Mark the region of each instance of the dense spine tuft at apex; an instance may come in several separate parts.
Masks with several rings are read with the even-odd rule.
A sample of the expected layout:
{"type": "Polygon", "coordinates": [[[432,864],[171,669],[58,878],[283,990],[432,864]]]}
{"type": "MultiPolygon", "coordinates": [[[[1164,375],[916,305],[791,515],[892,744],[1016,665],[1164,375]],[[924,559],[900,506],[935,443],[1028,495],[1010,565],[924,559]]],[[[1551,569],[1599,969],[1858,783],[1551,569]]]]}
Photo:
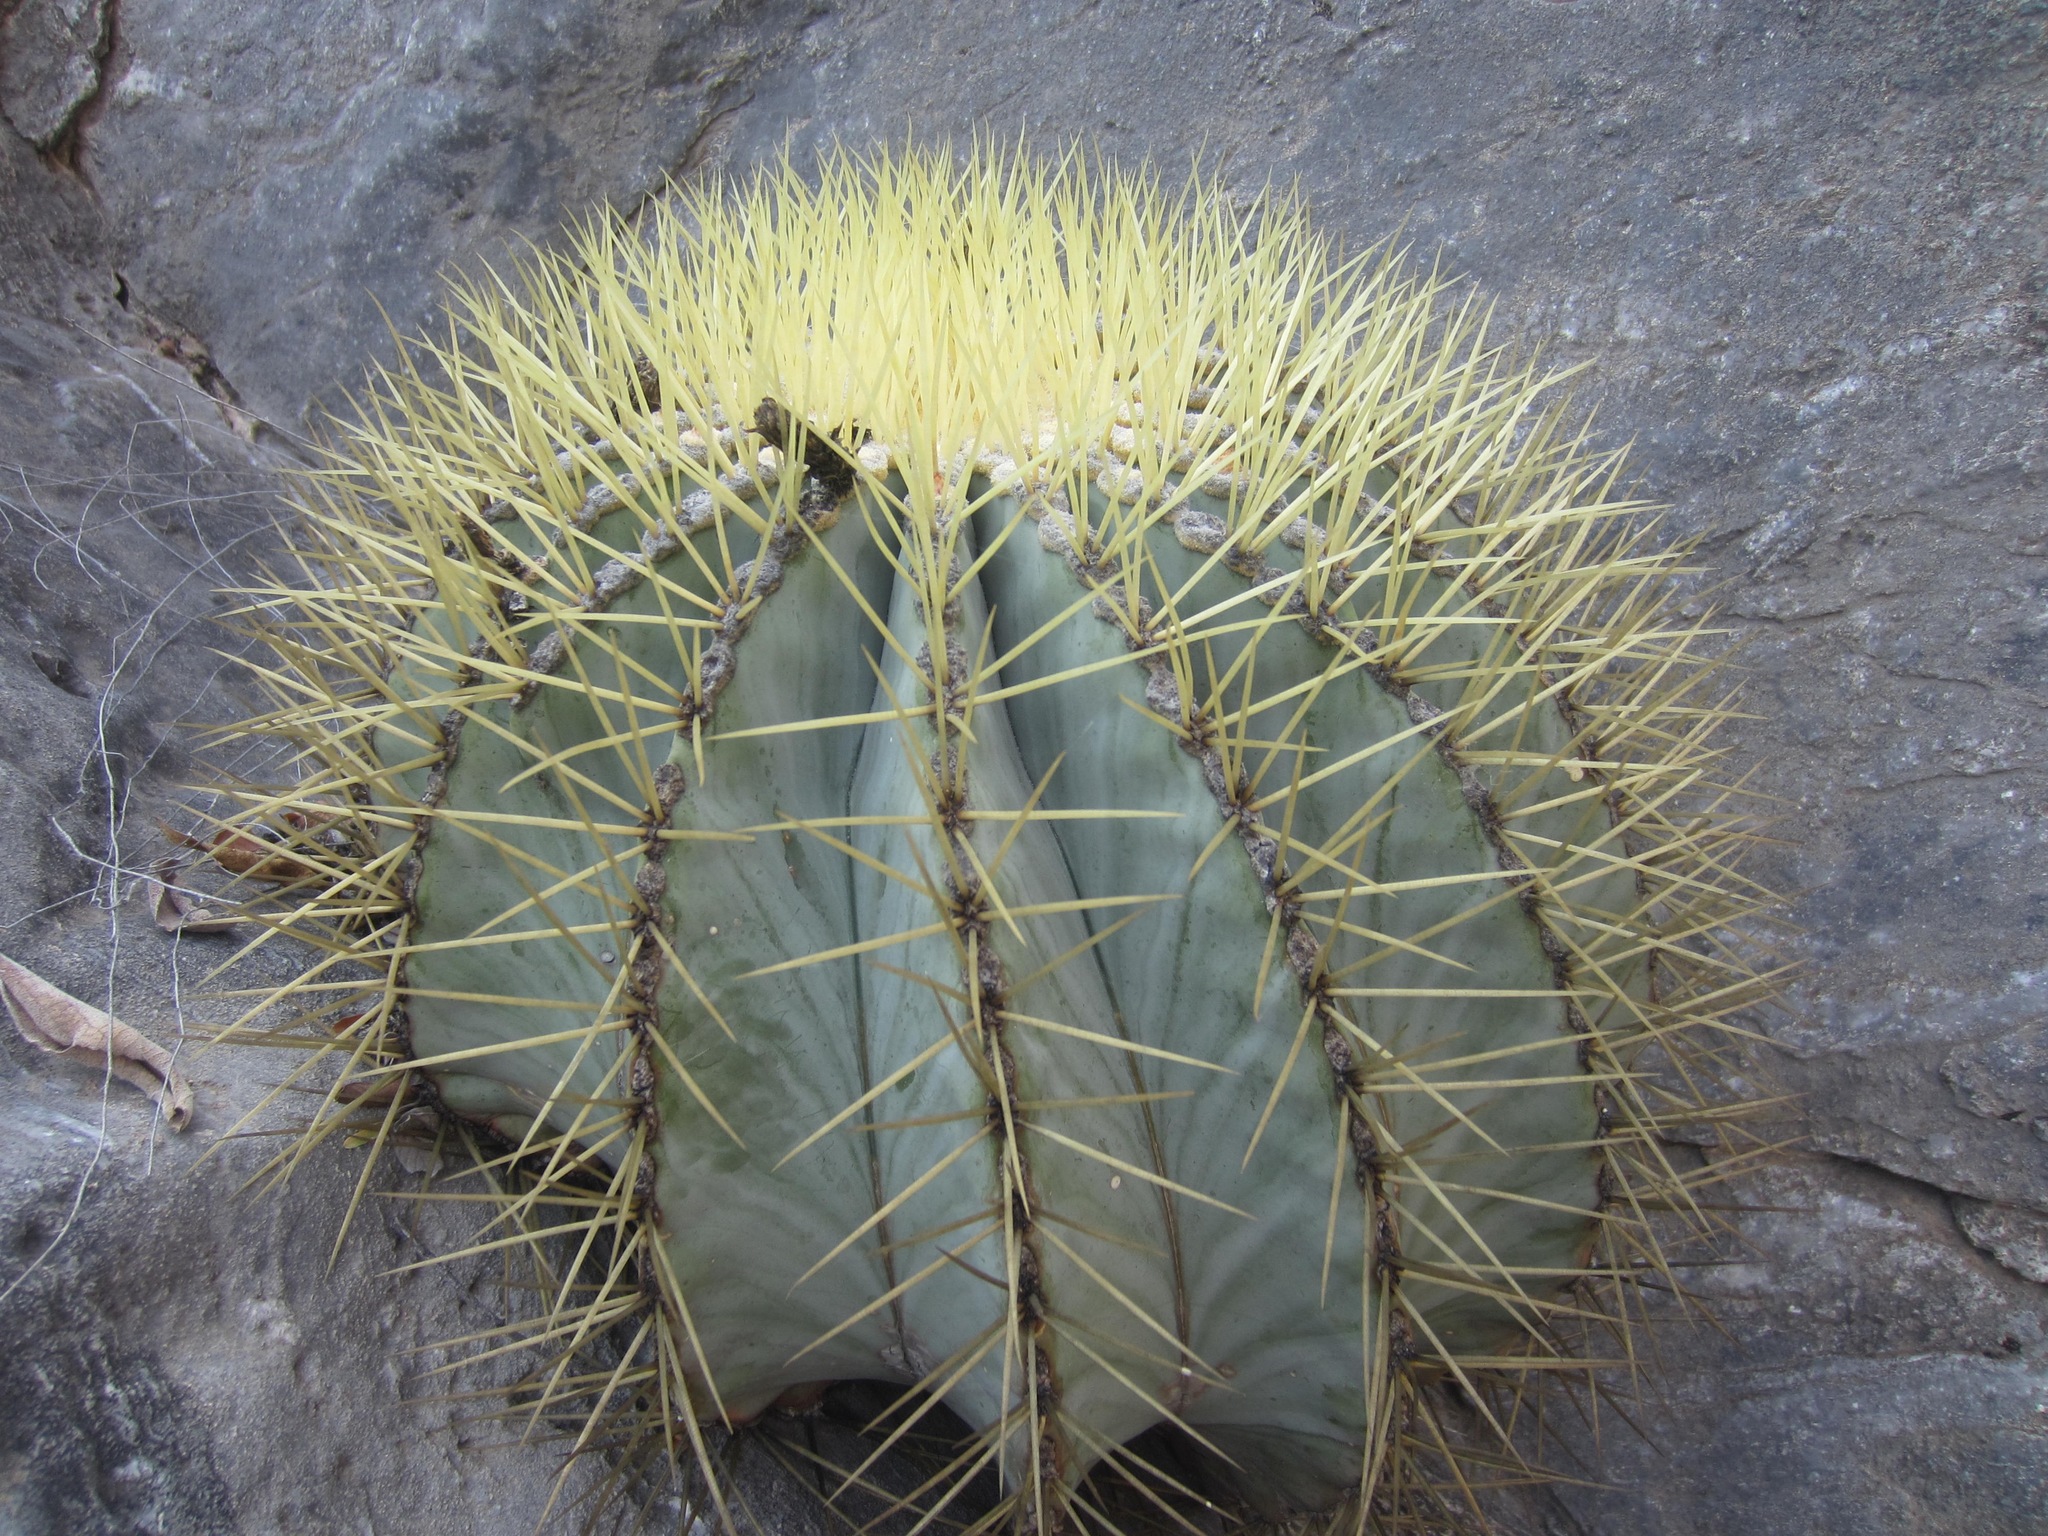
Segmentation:
{"type": "MultiPolygon", "coordinates": [[[[1533,1476],[1521,1427],[1542,1381],[1631,1361],[1635,1286],[1677,1287],[1658,1237],[1710,1224],[1697,1194],[1751,1151],[1720,1094],[1735,1013],[1770,994],[1742,940],[1771,902],[1742,872],[1748,811],[1714,741],[1730,698],[1668,594],[1674,563],[1546,376],[1492,346],[1478,301],[1384,249],[1340,261],[1292,199],[986,152],[842,155],[578,230],[564,253],[456,290],[445,340],[404,349],[304,486],[296,570],[253,593],[270,707],[222,736],[283,744],[284,783],[233,789],[217,828],[279,847],[240,877],[269,932],[309,944],[306,973],[260,999],[229,1037],[308,1045],[286,1084],[319,1104],[278,1176],[339,1134],[381,1150],[428,1123],[477,1154],[442,1183],[491,1212],[475,1248],[525,1251],[541,1306],[480,1344],[540,1351],[517,1413],[618,1459],[617,1488],[674,1472],[732,1521],[713,1439],[853,1379],[897,1383],[882,1443],[929,1440],[942,1402],[967,1430],[901,1510],[982,1530],[1171,1524],[1208,1509],[1386,1531],[1476,1516],[1486,1487],[1533,1476]],[[1721,1137],[1704,1167],[1668,1147],[1679,1124],[1721,1137]]],[[[865,1463],[839,1492],[875,1499],[865,1463]]]]}

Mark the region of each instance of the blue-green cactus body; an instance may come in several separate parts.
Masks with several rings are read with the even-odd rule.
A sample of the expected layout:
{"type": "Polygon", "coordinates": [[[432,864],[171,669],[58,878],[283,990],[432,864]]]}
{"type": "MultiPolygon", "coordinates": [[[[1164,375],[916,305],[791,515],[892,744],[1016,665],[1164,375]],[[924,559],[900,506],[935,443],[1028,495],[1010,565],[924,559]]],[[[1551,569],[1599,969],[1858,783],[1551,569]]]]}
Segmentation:
{"type": "MultiPolygon", "coordinates": [[[[970,1432],[937,1496],[988,1469],[1024,1525],[1100,1520],[1099,1480],[1121,1476],[1152,1502],[1207,1496],[1124,1448],[1158,1425],[1203,1449],[1209,1484],[1261,1510],[1411,1510],[1421,1443],[1459,1457],[1436,1386],[1455,1380],[1474,1424],[1655,1248],[1642,1211],[1684,1195],[1656,1140],[1669,1116],[1700,1113],[1684,1050],[1755,989],[1721,926],[1762,900],[1731,872],[1742,832],[1710,777],[1717,713],[1614,476],[1482,341],[1482,326],[1389,260],[1333,270],[1287,206],[1268,205],[1256,239],[1208,193],[1169,217],[1148,187],[914,160],[831,170],[828,196],[786,178],[745,204],[706,203],[641,246],[612,229],[517,301],[482,290],[433,384],[409,374],[320,494],[318,580],[267,599],[299,616],[277,638],[286,703],[265,724],[314,766],[249,819],[321,829],[289,838],[323,873],[286,921],[329,922],[362,1000],[324,1049],[404,1087],[374,1137],[423,1099],[481,1138],[504,1206],[484,1243],[549,1242],[540,1343],[615,1363],[547,1367],[537,1400],[589,1408],[578,1445],[630,1419],[666,1447],[809,1400],[815,1383],[880,1378],[951,1407],[970,1432]],[[1679,1074],[1638,1077],[1649,1042],[1679,1074]]],[[[342,1084],[315,1129],[360,1125],[365,1098],[342,1084]]]]}
{"type": "MultiPolygon", "coordinates": [[[[1402,683],[1248,595],[1255,585],[1159,527],[1144,537],[1158,593],[1186,585],[1181,611],[1223,615],[1201,664],[1225,675],[1249,652],[1257,709],[1236,726],[1250,741],[1290,743],[1302,784],[1217,840],[1231,805],[1218,757],[1179,732],[1172,669],[1096,603],[1055,499],[997,495],[955,526],[949,570],[995,549],[953,600],[953,668],[1017,654],[978,690],[1010,694],[956,713],[947,749],[965,758],[957,805],[935,814],[941,761],[920,592],[892,568],[933,556],[882,540],[899,480],[818,513],[751,593],[744,549],[731,595],[750,605],[696,739],[603,699],[622,677],[688,697],[693,682],[653,581],[616,595],[539,686],[464,723],[420,860],[407,981],[413,1052],[428,1061],[508,1038],[573,1037],[631,986],[631,906],[648,907],[661,933],[636,951],[653,976],[649,1164],[664,1249],[725,1412],[745,1419],[802,1382],[865,1377],[931,1382],[976,1429],[1019,1417],[1030,1383],[1004,1352],[1012,1305],[996,1278],[1025,1265],[1069,1476],[1164,1418],[1211,1442],[1269,1501],[1316,1507],[1357,1481],[1370,1432],[1372,1355],[1422,1327],[1449,1349],[1497,1348],[1516,1327],[1497,1295],[1409,1281],[1411,1318],[1387,1316],[1372,1273],[1405,1257],[1377,1160],[1423,1144],[1456,1184],[1415,1273],[1504,1265],[1565,1273],[1583,1263],[1598,1202],[1595,1085],[1575,1059],[1563,981],[1483,819],[1505,776],[1466,770],[1489,799],[1480,805],[1405,701],[1402,683]],[[1544,1083],[1500,1092],[1392,1094],[1377,1132],[1342,1113],[1336,1070],[1392,1081],[1367,1039],[1395,1060],[1545,1046],[1544,1083]],[[1354,886],[1328,949],[1272,892],[1312,849],[1354,886]],[[652,842],[622,827],[657,770],[680,791],[652,842]],[[843,1129],[782,1160],[836,1114],[915,1061],[843,1129]],[[964,879],[988,894],[959,922],[936,900],[964,879]],[[615,864],[603,886],[564,883],[603,846],[615,864]],[[1004,1222],[1002,1160],[1023,1197],[1004,1222]],[[932,1272],[881,1308],[872,1305],[921,1268],[932,1272]],[[525,1009],[496,1002],[514,974],[525,1009]],[[1009,1073],[1007,1120],[989,1081],[1009,1073]]],[[[608,1085],[628,1037],[550,1043],[427,1070],[449,1107],[527,1135],[534,1109],[616,1161],[625,1099],[608,1085]]],[[[1490,708],[1517,711],[1522,751],[1565,755],[1571,727],[1526,670],[1490,708]]],[[[708,603],[719,555],[707,530],[656,567],[708,603]]],[[[1611,834],[1599,800],[1568,813],[1580,844],[1611,834]]],[[[1555,767],[1519,796],[1568,799],[1576,786],[1555,767]]],[[[1424,573],[1417,605],[1457,600],[1452,582],[1424,573]]],[[[1482,634],[1464,666],[1503,648],[1482,634]]]]}

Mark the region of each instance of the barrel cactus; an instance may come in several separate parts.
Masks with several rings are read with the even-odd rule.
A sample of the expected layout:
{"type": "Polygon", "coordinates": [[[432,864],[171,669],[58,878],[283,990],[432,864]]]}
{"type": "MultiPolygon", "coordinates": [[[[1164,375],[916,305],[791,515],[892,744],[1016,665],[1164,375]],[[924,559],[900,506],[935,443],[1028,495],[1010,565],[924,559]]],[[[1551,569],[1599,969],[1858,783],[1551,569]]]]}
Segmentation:
{"type": "Polygon", "coordinates": [[[308,940],[315,962],[241,1028],[314,1046],[292,1080],[320,1104],[286,1168],[341,1132],[383,1148],[426,1112],[477,1149],[495,1214],[477,1246],[537,1245],[546,1282],[525,1336],[543,1355],[527,1399],[579,1447],[651,1446],[725,1507],[712,1440],[847,1381],[897,1384],[880,1436],[926,1435],[943,1403],[963,1437],[906,1505],[928,1517],[975,1484],[980,1525],[1048,1529],[1200,1507],[1394,1527],[1523,1466],[1514,1415],[1531,1375],[1586,1358],[1586,1330],[1626,1329],[1628,1287],[1663,1270],[1655,1223],[1702,1219],[1662,1130],[1711,1121],[1727,1015],[1763,987],[1731,935],[1765,900],[1738,870],[1746,833],[1711,736],[1727,705],[1613,453],[1593,450],[1548,377],[1489,344],[1483,308],[1385,250],[1341,260],[1292,198],[984,152],[840,157],[579,230],[564,253],[456,290],[445,340],[406,347],[303,487],[297,571],[256,593],[271,706],[228,734],[285,743],[289,782],[236,789],[213,843],[275,935],[308,940]]]}

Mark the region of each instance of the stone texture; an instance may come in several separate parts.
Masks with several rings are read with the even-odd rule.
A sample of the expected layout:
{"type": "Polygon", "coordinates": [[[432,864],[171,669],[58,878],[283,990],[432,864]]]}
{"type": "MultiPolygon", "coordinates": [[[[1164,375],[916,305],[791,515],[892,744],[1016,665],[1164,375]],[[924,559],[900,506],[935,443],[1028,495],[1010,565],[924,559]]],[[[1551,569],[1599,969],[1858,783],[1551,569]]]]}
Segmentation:
{"type": "Polygon", "coordinates": [[[626,207],[695,165],[714,127],[746,97],[750,77],[805,24],[800,0],[743,6],[558,0],[473,6],[382,1],[311,11],[261,0],[125,0],[104,108],[81,162],[106,210],[109,253],[143,304],[205,341],[256,411],[299,426],[311,400],[353,388],[389,314],[408,328],[427,318],[442,269],[504,260],[605,200],[626,207]]]}
{"type": "Polygon", "coordinates": [[[102,82],[102,65],[109,47],[113,6],[110,0],[20,0],[0,24],[0,113],[21,137],[40,150],[54,150],[63,140],[81,109],[95,96],[102,82]]]}
{"type": "Polygon", "coordinates": [[[1958,1223],[1969,1240],[2015,1273],[2038,1284],[2048,1285],[2048,1217],[2037,1211],[1956,1196],[1952,1202],[1958,1223]]]}
{"type": "MultiPolygon", "coordinates": [[[[2048,432],[2047,8],[2030,0],[1498,0],[1266,0],[701,6],[529,0],[312,9],[263,0],[123,0],[95,86],[86,0],[22,0],[0,28],[0,452],[25,467],[0,483],[0,839],[17,860],[0,899],[0,948],[169,1039],[220,940],[169,946],[122,897],[153,852],[148,821],[186,765],[166,722],[232,712],[205,622],[208,590],[265,544],[273,462],[390,341],[429,318],[437,270],[500,258],[600,199],[630,210],[671,176],[744,171],[792,144],[1028,132],[1178,169],[1199,149],[1241,189],[1294,177],[1351,246],[1394,233],[1489,293],[1499,335],[1583,371],[1575,387],[1678,535],[1699,540],[1698,594],[1734,631],[1751,709],[1735,754],[1786,812],[1766,873],[1796,894],[1798,979],[1763,1074],[1797,1100],[1807,1150],[1730,1190],[1755,1206],[1726,1262],[1693,1272],[1721,1324],[1667,1330],[1664,1385],[1629,1410],[1651,1436],[1565,1434],[1552,1454],[1608,1484],[1533,1495],[1509,1513],[1529,1530],[1594,1533],[2029,1532],[2048,1503],[2048,1304],[2040,1249],[2048,1186],[2048,542],[2039,515],[2048,432]],[[62,68],[23,74],[26,35],[62,68]]],[[[30,1531],[521,1530],[554,1472],[548,1457],[460,1452],[445,1416],[398,1406],[395,1352],[493,1304],[450,1280],[380,1278],[408,1239],[377,1223],[322,1274],[346,1168],[316,1169],[291,1208],[223,1203],[243,1151],[200,1170],[131,1103],[78,1076],[9,1045],[0,1077],[0,1288],[39,1253],[83,1189],[63,1243],[1,1306],[0,1528],[30,1531]]],[[[202,1057],[202,1135],[259,1092],[271,1063],[202,1057]]]]}
{"type": "Polygon", "coordinates": [[[88,187],[54,156],[40,155],[33,144],[10,129],[0,126],[0,257],[0,307],[47,323],[94,314],[96,305],[111,300],[116,284],[110,268],[100,264],[100,220],[88,187]]]}
{"type": "Polygon", "coordinates": [[[1851,1162],[1795,1154],[1735,1190],[1760,1212],[1742,1221],[1742,1242],[1685,1275],[1707,1316],[1669,1316],[1657,1345],[1665,1370],[1625,1410],[1645,1434],[1608,1422],[1598,1456],[1583,1434],[1565,1434],[1551,1464],[1604,1478],[1609,1486],[1552,1488],[1521,1511],[1527,1529],[1546,1533],[1808,1533],[1920,1532],[2027,1536],[2048,1504],[2048,1315],[2041,1287],[1957,1241],[1955,1220],[1939,1192],[1851,1162]]]}

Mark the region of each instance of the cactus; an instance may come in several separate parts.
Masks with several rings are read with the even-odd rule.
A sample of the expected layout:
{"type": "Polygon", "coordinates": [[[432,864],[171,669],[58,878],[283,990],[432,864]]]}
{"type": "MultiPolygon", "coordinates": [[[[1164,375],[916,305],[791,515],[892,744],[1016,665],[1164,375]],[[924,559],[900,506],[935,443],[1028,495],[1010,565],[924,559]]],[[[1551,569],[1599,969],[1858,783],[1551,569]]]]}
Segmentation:
{"type": "Polygon", "coordinates": [[[1630,1285],[1663,1271],[1652,1215],[1705,1222],[1660,1131],[1709,1121],[1728,1014],[1768,990],[1731,935],[1768,900],[1740,871],[1745,815],[1712,738],[1729,705],[1614,453],[1595,450],[1547,376],[1489,344],[1483,307],[1385,249],[1340,261],[1295,201],[983,152],[831,158],[653,210],[648,230],[599,219],[513,277],[458,288],[445,342],[404,348],[304,489],[298,571],[259,591],[271,707],[226,734],[285,742],[290,783],[242,790],[221,834],[264,841],[269,928],[313,943],[316,962],[241,1027],[315,1043],[292,1078],[321,1104],[281,1171],[344,1131],[384,1148],[427,1111],[478,1150],[495,1216],[478,1247],[533,1244],[542,1285],[529,1411],[590,1444],[704,1458],[701,1486],[725,1508],[709,1438],[861,1378],[896,1383],[890,1440],[957,1414],[966,1437],[911,1506],[929,1514],[975,1478],[997,1491],[982,1526],[1113,1525],[1117,1510],[1323,1511],[1374,1528],[1449,1506],[1522,1463],[1512,1417],[1530,1381],[1586,1358],[1585,1332],[1625,1329],[1630,1285]],[[1144,1449],[1161,1425],[1195,1450],[1196,1475],[1144,1449]]]}

